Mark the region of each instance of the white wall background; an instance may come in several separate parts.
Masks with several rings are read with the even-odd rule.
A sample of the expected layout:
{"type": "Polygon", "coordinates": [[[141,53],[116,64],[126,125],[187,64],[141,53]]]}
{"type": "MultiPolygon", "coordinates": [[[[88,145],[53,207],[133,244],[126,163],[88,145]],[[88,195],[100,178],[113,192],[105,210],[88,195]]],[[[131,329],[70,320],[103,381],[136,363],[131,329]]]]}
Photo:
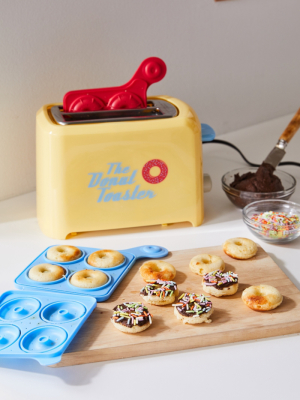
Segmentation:
{"type": "Polygon", "coordinates": [[[168,67],[168,72],[164,80],[150,88],[149,94],[167,94],[184,100],[196,110],[202,122],[208,122],[220,134],[296,111],[300,105],[300,0],[232,0],[221,2],[210,0],[76,0],[9,0],[0,0],[0,200],[34,190],[35,186],[35,113],[44,104],[61,101],[66,91],[80,88],[114,86],[125,83],[135,71],[142,60],[150,56],[158,56],[164,59],[168,67]]]}

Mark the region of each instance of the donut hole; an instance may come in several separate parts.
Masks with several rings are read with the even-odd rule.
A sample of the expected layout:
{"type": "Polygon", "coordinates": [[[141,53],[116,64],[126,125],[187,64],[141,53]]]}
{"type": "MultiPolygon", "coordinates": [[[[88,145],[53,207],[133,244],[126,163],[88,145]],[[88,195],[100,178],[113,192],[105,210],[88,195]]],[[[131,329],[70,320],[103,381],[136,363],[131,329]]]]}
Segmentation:
{"type": "Polygon", "coordinates": [[[65,250],[63,248],[59,247],[57,247],[57,251],[60,253],[64,253],[65,250]]]}
{"type": "Polygon", "coordinates": [[[202,263],[205,264],[210,264],[213,262],[209,259],[203,258],[202,263]]]}
{"type": "Polygon", "coordinates": [[[161,170],[158,166],[154,166],[150,169],[149,173],[151,177],[157,177],[159,174],[160,176],[161,170]]]}
{"type": "Polygon", "coordinates": [[[242,243],[239,241],[235,241],[234,244],[238,246],[242,246],[242,243]]]}
{"type": "Polygon", "coordinates": [[[154,263],[152,263],[148,262],[148,265],[151,270],[155,272],[161,272],[161,268],[159,267],[154,263]]]}

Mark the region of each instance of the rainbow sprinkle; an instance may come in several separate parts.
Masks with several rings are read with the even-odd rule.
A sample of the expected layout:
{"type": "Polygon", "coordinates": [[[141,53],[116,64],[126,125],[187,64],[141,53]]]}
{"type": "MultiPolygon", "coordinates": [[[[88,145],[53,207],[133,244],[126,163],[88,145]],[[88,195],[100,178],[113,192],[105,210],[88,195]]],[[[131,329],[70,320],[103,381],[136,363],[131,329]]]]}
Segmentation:
{"type": "Polygon", "coordinates": [[[111,318],[115,322],[120,323],[127,326],[131,328],[136,325],[142,326],[149,321],[152,325],[152,315],[149,313],[148,308],[138,301],[133,303],[124,303],[115,307],[113,316],[111,318]]]}
{"type": "Polygon", "coordinates": [[[192,317],[197,317],[203,313],[207,313],[211,310],[212,306],[212,302],[209,300],[209,296],[205,296],[201,293],[200,295],[192,293],[184,293],[179,297],[179,303],[171,305],[177,308],[178,312],[187,316],[192,317]]]}
{"type": "Polygon", "coordinates": [[[238,282],[238,275],[230,271],[228,272],[222,272],[221,270],[217,270],[206,274],[203,278],[204,280],[204,284],[207,286],[213,286],[217,288],[217,289],[221,289],[225,286],[229,286],[238,282]]]}
{"type": "Polygon", "coordinates": [[[149,280],[147,285],[141,289],[140,293],[142,296],[146,294],[148,296],[157,296],[161,298],[164,298],[168,296],[172,296],[175,291],[177,290],[177,286],[176,282],[171,281],[167,281],[158,279],[159,280],[149,280]]]}
{"type": "Polygon", "coordinates": [[[253,224],[260,229],[259,233],[264,236],[271,238],[284,238],[294,234],[295,230],[299,229],[300,225],[300,221],[299,216],[295,214],[289,215],[286,213],[269,211],[259,214],[254,214],[250,219],[259,224],[253,224]]]}

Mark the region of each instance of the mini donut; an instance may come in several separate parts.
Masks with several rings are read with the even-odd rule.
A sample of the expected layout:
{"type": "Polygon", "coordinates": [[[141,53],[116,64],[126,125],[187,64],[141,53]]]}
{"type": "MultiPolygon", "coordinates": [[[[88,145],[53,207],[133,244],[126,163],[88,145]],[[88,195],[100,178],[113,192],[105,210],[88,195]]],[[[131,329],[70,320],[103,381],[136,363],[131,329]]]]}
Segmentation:
{"type": "Polygon", "coordinates": [[[138,333],[143,331],[150,327],[152,323],[152,315],[149,313],[148,308],[139,302],[133,302],[131,303],[123,303],[114,307],[114,313],[111,318],[111,321],[116,328],[123,332],[128,333],[138,333]]]}
{"type": "Polygon", "coordinates": [[[229,256],[235,259],[247,259],[251,258],[256,255],[257,251],[257,247],[256,243],[251,240],[246,238],[242,238],[238,237],[238,238],[229,239],[224,242],[223,247],[223,251],[229,256]]]}
{"type": "Polygon", "coordinates": [[[117,251],[113,250],[100,250],[90,254],[90,255],[87,262],[92,266],[98,268],[111,268],[119,265],[123,263],[124,259],[124,255],[117,251]]]}
{"type": "Polygon", "coordinates": [[[183,293],[179,298],[177,303],[173,304],[174,308],[174,312],[175,316],[185,324],[199,324],[204,322],[206,323],[210,323],[213,321],[209,317],[211,316],[214,310],[211,302],[207,297],[202,294],[198,295],[193,293],[183,293]]]}
{"type": "Polygon", "coordinates": [[[216,270],[224,271],[225,269],[225,264],[222,258],[216,255],[204,254],[199,254],[192,258],[189,265],[191,270],[195,273],[199,275],[204,275],[208,273],[212,272],[216,270]]]}
{"type": "Polygon", "coordinates": [[[104,285],[108,282],[108,278],[106,274],[101,271],[85,269],[86,270],[81,270],[73,274],[70,279],[70,283],[74,286],[81,288],[93,288],[100,287],[104,285]]]}
{"type": "Polygon", "coordinates": [[[40,264],[36,265],[29,270],[28,277],[32,280],[40,282],[50,282],[58,280],[65,276],[66,272],[64,268],[60,266],[46,263],[42,263],[44,264],[40,264]]]}
{"type": "Polygon", "coordinates": [[[242,294],[242,299],[245,304],[250,308],[254,310],[263,311],[268,311],[274,309],[280,305],[283,301],[283,297],[279,291],[273,286],[261,284],[263,285],[251,286],[244,290],[242,294]]]}
{"type": "Polygon", "coordinates": [[[203,289],[208,293],[216,297],[220,297],[225,296],[232,295],[236,293],[238,289],[238,275],[230,271],[228,272],[216,271],[206,274],[203,278],[203,289]]]}
{"type": "Polygon", "coordinates": [[[61,262],[67,262],[75,260],[81,257],[81,250],[74,246],[66,245],[61,245],[59,246],[55,246],[50,248],[47,252],[47,258],[52,261],[61,262]]]}
{"type": "Polygon", "coordinates": [[[155,305],[164,305],[173,303],[178,295],[178,291],[177,284],[172,281],[168,281],[157,279],[159,280],[154,280],[149,282],[146,286],[141,289],[140,294],[141,296],[147,303],[155,305]]]}
{"type": "Polygon", "coordinates": [[[144,263],[143,264],[140,268],[140,274],[144,281],[147,282],[147,281],[160,279],[161,280],[171,281],[175,278],[176,274],[176,270],[173,265],[164,261],[158,260],[151,260],[144,263]]]}

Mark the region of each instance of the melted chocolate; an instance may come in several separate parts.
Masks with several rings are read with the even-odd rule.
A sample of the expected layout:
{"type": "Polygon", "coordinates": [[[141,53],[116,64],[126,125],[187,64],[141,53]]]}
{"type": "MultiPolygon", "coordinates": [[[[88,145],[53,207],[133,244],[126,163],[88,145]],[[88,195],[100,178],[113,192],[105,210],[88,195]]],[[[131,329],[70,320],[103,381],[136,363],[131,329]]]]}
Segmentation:
{"type": "Polygon", "coordinates": [[[280,179],[274,174],[275,168],[269,164],[263,162],[262,164],[255,173],[249,172],[240,176],[239,174],[235,174],[234,181],[229,185],[233,188],[243,191],[264,193],[268,192],[272,192],[283,191],[284,189],[280,179]]]}

